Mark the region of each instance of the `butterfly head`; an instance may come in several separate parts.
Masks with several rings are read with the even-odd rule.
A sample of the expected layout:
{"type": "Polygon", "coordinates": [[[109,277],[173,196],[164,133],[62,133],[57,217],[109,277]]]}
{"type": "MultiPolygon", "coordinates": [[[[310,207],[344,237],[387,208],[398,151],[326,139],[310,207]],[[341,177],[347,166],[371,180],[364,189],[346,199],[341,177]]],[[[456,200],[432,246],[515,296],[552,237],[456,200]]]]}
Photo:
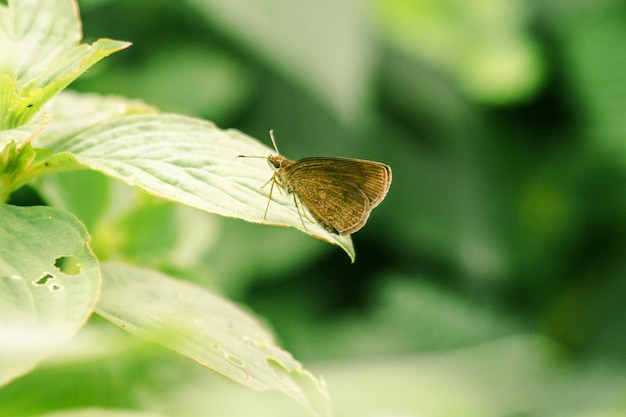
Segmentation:
{"type": "Polygon", "coordinates": [[[283,167],[285,162],[288,161],[286,158],[280,155],[272,155],[267,158],[268,163],[272,169],[273,168],[275,170],[279,170],[283,167]]]}

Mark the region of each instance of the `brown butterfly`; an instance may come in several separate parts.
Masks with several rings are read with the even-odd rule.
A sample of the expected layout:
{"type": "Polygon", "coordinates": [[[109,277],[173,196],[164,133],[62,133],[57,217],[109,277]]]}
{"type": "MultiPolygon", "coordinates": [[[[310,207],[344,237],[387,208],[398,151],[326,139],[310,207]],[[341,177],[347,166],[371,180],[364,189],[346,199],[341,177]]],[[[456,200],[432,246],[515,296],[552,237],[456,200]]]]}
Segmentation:
{"type": "Polygon", "coordinates": [[[378,162],[356,159],[332,157],[310,157],[295,161],[290,160],[279,154],[272,130],[270,136],[277,154],[267,157],[268,162],[275,172],[270,180],[272,183],[264,217],[265,219],[268,211],[273,189],[275,184],[294,196],[294,201],[303,224],[298,199],[307,207],[312,215],[327,231],[341,235],[349,235],[361,229],[365,224],[372,209],[383,200],[390,186],[392,175],[391,168],[387,165],[378,162]]]}

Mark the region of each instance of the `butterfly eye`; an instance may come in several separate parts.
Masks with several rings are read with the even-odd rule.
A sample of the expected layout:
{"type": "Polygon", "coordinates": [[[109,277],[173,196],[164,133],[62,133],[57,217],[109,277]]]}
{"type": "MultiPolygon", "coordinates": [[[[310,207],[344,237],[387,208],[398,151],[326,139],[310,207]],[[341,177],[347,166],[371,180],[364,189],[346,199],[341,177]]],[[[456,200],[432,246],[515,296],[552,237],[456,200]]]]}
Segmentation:
{"type": "Polygon", "coordinates": [[[281,166],[281,159],[279,156],[275,155],[273,156],[269,156],[267,159],[269,165],[274,169],[279,169],[281,166]]]}

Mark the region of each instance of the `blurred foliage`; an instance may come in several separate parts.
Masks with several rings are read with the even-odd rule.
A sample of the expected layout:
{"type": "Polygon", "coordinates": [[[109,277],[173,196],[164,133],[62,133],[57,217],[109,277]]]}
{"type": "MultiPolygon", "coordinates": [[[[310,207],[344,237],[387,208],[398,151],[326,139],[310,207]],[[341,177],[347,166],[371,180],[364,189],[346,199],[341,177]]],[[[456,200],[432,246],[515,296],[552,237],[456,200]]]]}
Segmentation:
{"type": "Polygon", "coordinates": [[[394,179],[386,200],[372,214],[367,226],[354,236],[357,258],[353,266],[341,251],[292,230],[264,227],[171,207],[165,203],[139,197],[137,207],[112,209],[97,223],[102,208],[79,207],[92,234],[109,233],[117,248],[96,248],[101,254],[120,251],[127,257],[220,289],[268,320],[284,344],[298,359],[326,361],[318,367],[326,377],[339,415],[381,415],[392,411],[409,415],[483,415],[617,415],[626,408],[626,315],[622,304],[626,296],[626,122],[626,8],[621,0],[533,1],[511,0],[355,0],[314,2],[278,0],[189,0],[178,2],[147,0],[80,0],[85,39],[103,37],[131,41],[134,46],[100,64],[71,86],[77,90],[138,97],[161,109],[205,118],[225,128],[237,128],[265,142],[274,128],[281,153],[293,159],[320,154],[375,159],[392,166],[394,179]],[[446,407],[450,398],[461,401],[463,408],[446,407]],[[432,395],[445,389],[447,400],[432,395]]]}
{"type": "Polygon", "coordinates": [[[423,62],[447,77],[452,84],[472,100],[495,104],[516,103],[534,95],[540,87],[545,74],[539,41],[530,31],[531,4],[520,0],[476,0],[472,1],[452,0],[435,1],[427,0],[392,0],[373,2],[372,16],[380,35],[390,47],[409,57],[423,62]]]}

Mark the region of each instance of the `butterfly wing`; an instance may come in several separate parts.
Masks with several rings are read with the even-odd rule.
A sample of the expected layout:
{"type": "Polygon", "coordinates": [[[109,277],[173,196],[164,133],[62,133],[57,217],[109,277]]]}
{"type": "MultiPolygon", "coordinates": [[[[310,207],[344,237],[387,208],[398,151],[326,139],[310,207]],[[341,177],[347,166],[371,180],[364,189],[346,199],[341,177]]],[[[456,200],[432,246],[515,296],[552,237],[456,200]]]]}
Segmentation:
{"type": "Polygon", "coordinates": [[[292,165],[284,168],[283,174],[293,190],[304,204],[308,207],[313,216],[327,229],[342,235],[350,234],[359,230],[365,223],[372,209],[382,201],[388,191],[391,180],[391,170],[387,165],[376,162],[352,159],[338,158],[306,158],[296,162],[292,165]]]}
{"type": "Polygon", "coordinates": [[[314,157],[299,160],[292,164],[285,172],[289,178],[293,180],[303,178],[320,178],[335,182],[350,184],[362,190],[369,200],[372,208],[376,207],[384,198],[390,186],[392,176],[390,167],[384,164],[378,162],[363,160],[346,158],[326,157],[314,157]]]}

